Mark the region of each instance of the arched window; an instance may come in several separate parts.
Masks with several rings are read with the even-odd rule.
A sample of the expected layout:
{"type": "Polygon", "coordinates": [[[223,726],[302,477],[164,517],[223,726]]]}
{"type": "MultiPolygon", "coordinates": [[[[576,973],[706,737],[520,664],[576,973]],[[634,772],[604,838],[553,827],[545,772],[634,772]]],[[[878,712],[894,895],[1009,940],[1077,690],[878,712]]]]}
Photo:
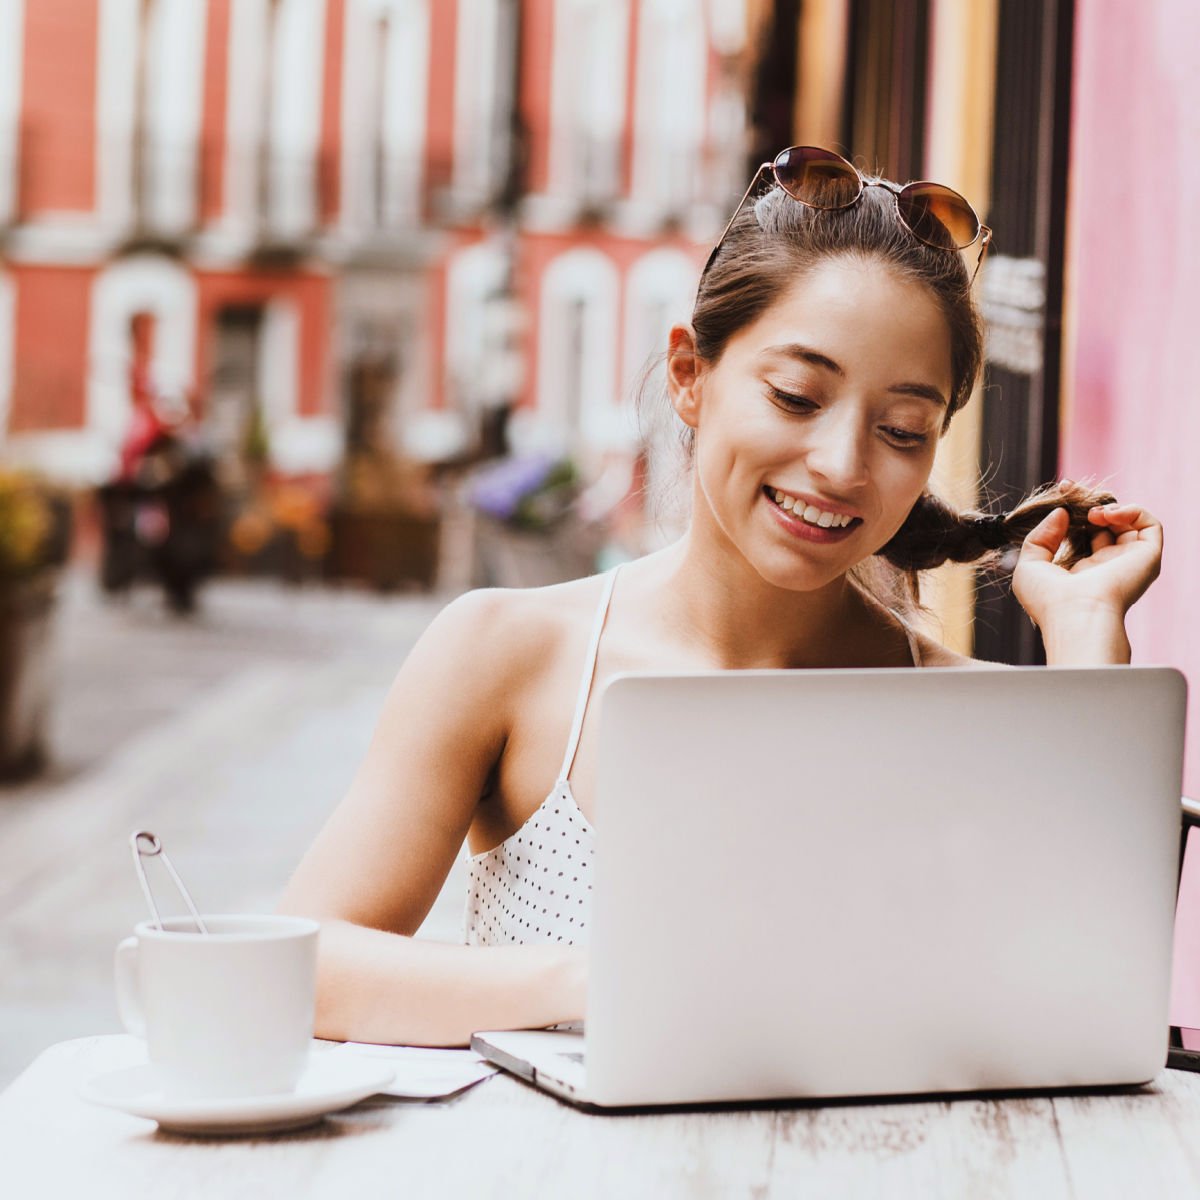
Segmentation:
{"type": "Polygon", "coordinates": [[[552,128],[550,142],[550,191],[592,203],[613,199],[620,191],[621,144],[625,118],[628,24],[628,0],[555,0],[554,19],[552,128]]]}
{"type": "Polygon", "coordinates": [[[707,44],[704,14],[692,0],[641,0],[639,19],[633,194],[636,199],[668,211],[677,211],[693,201],[701,176],[706,100],[707,44]]]}
{"type": "MultiPolygon", "coordinates": [[[[627,394],[636,387],[650,362],[667,350],[667,334],[674,324],[687,322],[690,317],[699,271],[692,259],[679,250],[664,248],[652,251],[638,260],[630,270],[627,278],[625,318],[625,376],[627,394]]],[[[661,379],[661,368],[656,368],[655,377],[661,379]]]]}
{"type": "Polygon", "coordinates": [[[129,366],[131,320],[142,313],[154,319],[154,332],[151,377],[155,391],[164,396],[181,397],[194,387],[194,336],[196,316],[196,289],[193,277],[173,260],[153,255],[144,255],[118,260],[100,272],[93,282],[89,342],[87,427],[109,445],[116,446],[126,431],[131,405],[129,366]]]}
{"type": "Polygon", "coordinates": [[[412,224],[420,216],[427,103],[426,99],[429,52],[429,0],[346,0],[343,60],[341,154],[344,223],[356,229],[394,229],[412,224]]]}
{"type": "Polygon", "coordinates": [[[574,450],[602,449],[626,443],[625,414],[618,402],[616,369],[618,348],[617,327],[618,278],[614,263],[596,249],[579,247],[561,254],[550,263],[543,276],[540,306],[537,416],[563,447],[574,450]]]}
{"type": "Polygon", "coordinates": [[[454,406],[472,411],[507,398],[499,389],[511,392],[515,381],[495,378],[496,357],[504,349],[496,344],[496,306],[507,303],[509,266],[507,254],[494,242],[483,240],[454,255],[447,269],[447,310],[445,356],[447,385],[454,406]]]}

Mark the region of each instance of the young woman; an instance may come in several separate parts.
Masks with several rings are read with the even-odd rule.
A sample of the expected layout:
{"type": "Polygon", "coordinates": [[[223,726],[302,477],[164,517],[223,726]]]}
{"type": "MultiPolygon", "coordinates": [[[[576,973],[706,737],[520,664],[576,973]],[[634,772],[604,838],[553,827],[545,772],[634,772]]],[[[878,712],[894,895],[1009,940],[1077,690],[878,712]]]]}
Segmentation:
{"type": "Polygon", "coordinates": [[[454,601],[434,621],[398,672],[367,755],[347,795],[298,868],[279,907],[322,920],[316,1033],[346,1040],[454,1045],[481,1028],[536,1027],[577,1020],[584,1015],[598,704],[588,702],[615,671],[768,668],[979,666],[915,632],[906,622],[918,602],[917,572],[948,560],[976,561],[1019,543],[1013,592],[1042,633],[1050,664],[1129,662],[1123,615],[1159,573],[1162,527],[1147,511],[1068,482],[1044,489],[1004,515],[956,514],[926,490],[938,441],[970,394],[982,361],[982,334],[960,248],[990,236],[963,199],[945,188],[864,179],[845,159],[814,148],[791,148],[756,175],[702,276],[690,325],[671,329],[666,390],[684,435],[691,495],[690,527],[678,542],[608,574],[541,589],[475,591],[454,601]],[[464,946],[413,939],[466,838],[472,853],[464,946]],[[772,186],[753,205],[744,204],[766,173],[772,186]]]}

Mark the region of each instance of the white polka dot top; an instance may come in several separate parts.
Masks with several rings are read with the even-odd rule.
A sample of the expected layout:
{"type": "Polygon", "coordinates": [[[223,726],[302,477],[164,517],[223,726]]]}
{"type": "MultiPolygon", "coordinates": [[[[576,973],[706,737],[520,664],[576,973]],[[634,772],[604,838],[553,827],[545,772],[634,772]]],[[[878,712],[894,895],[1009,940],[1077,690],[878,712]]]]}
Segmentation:
{"type": "Polygon", "coordinates": [[[606,577],[598,605],[563,764],[553,790],[521,828],[498,847],[470,857],[464,928],[467,945],[537,943],[586,944],[590,913],[595,831],[578,807],[569,782],[594,677],[599,645],[618,569],[614,568],[606,577]]]}

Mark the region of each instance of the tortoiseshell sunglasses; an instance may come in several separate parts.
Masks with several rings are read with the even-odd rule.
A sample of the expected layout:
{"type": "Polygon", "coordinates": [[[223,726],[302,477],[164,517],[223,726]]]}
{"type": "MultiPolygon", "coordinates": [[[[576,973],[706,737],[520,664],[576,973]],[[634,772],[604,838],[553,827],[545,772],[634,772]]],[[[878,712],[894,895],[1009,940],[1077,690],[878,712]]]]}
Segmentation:
{"type": "Polygon", "coordinates": [[[766,171],[771,175],[777,185],[793,199],[811,208],[828,212],[848,208],[858,202],[867,186],[882,186],[894,195],[898,220],[920,241],[941,250],[963,250],[982,238],[980,252],[970,281],[973,282],[992,238],[992,230],[982,223],[966,199],[946,186],[922,180],[901,186],[885,181],[868,180],[848,160],[831,151],[807,145],[782,150],[773,161],[761,164],[707,260],[701,278],[707,273],[738,214],[766,171]]]}

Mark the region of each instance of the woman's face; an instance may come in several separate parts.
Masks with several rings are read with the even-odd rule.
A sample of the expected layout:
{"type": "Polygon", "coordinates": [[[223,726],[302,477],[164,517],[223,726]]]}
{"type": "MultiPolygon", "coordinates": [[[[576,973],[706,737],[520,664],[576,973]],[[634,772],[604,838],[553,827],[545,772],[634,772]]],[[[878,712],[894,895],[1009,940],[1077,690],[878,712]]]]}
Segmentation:
{"type": "Polygon", "coordinates": [[[949,329],[931,292],[876,261],[828,260],[795,284],[754,323],[732,338],[716,365],[700,364],[690,386],[673,374],[673,400],[682,418],[695,429],[695,519],[711,524],[770,584],[794,590],[811,590],[829,583],[889,542],[927,485],[952,388],[949,329]]]}

